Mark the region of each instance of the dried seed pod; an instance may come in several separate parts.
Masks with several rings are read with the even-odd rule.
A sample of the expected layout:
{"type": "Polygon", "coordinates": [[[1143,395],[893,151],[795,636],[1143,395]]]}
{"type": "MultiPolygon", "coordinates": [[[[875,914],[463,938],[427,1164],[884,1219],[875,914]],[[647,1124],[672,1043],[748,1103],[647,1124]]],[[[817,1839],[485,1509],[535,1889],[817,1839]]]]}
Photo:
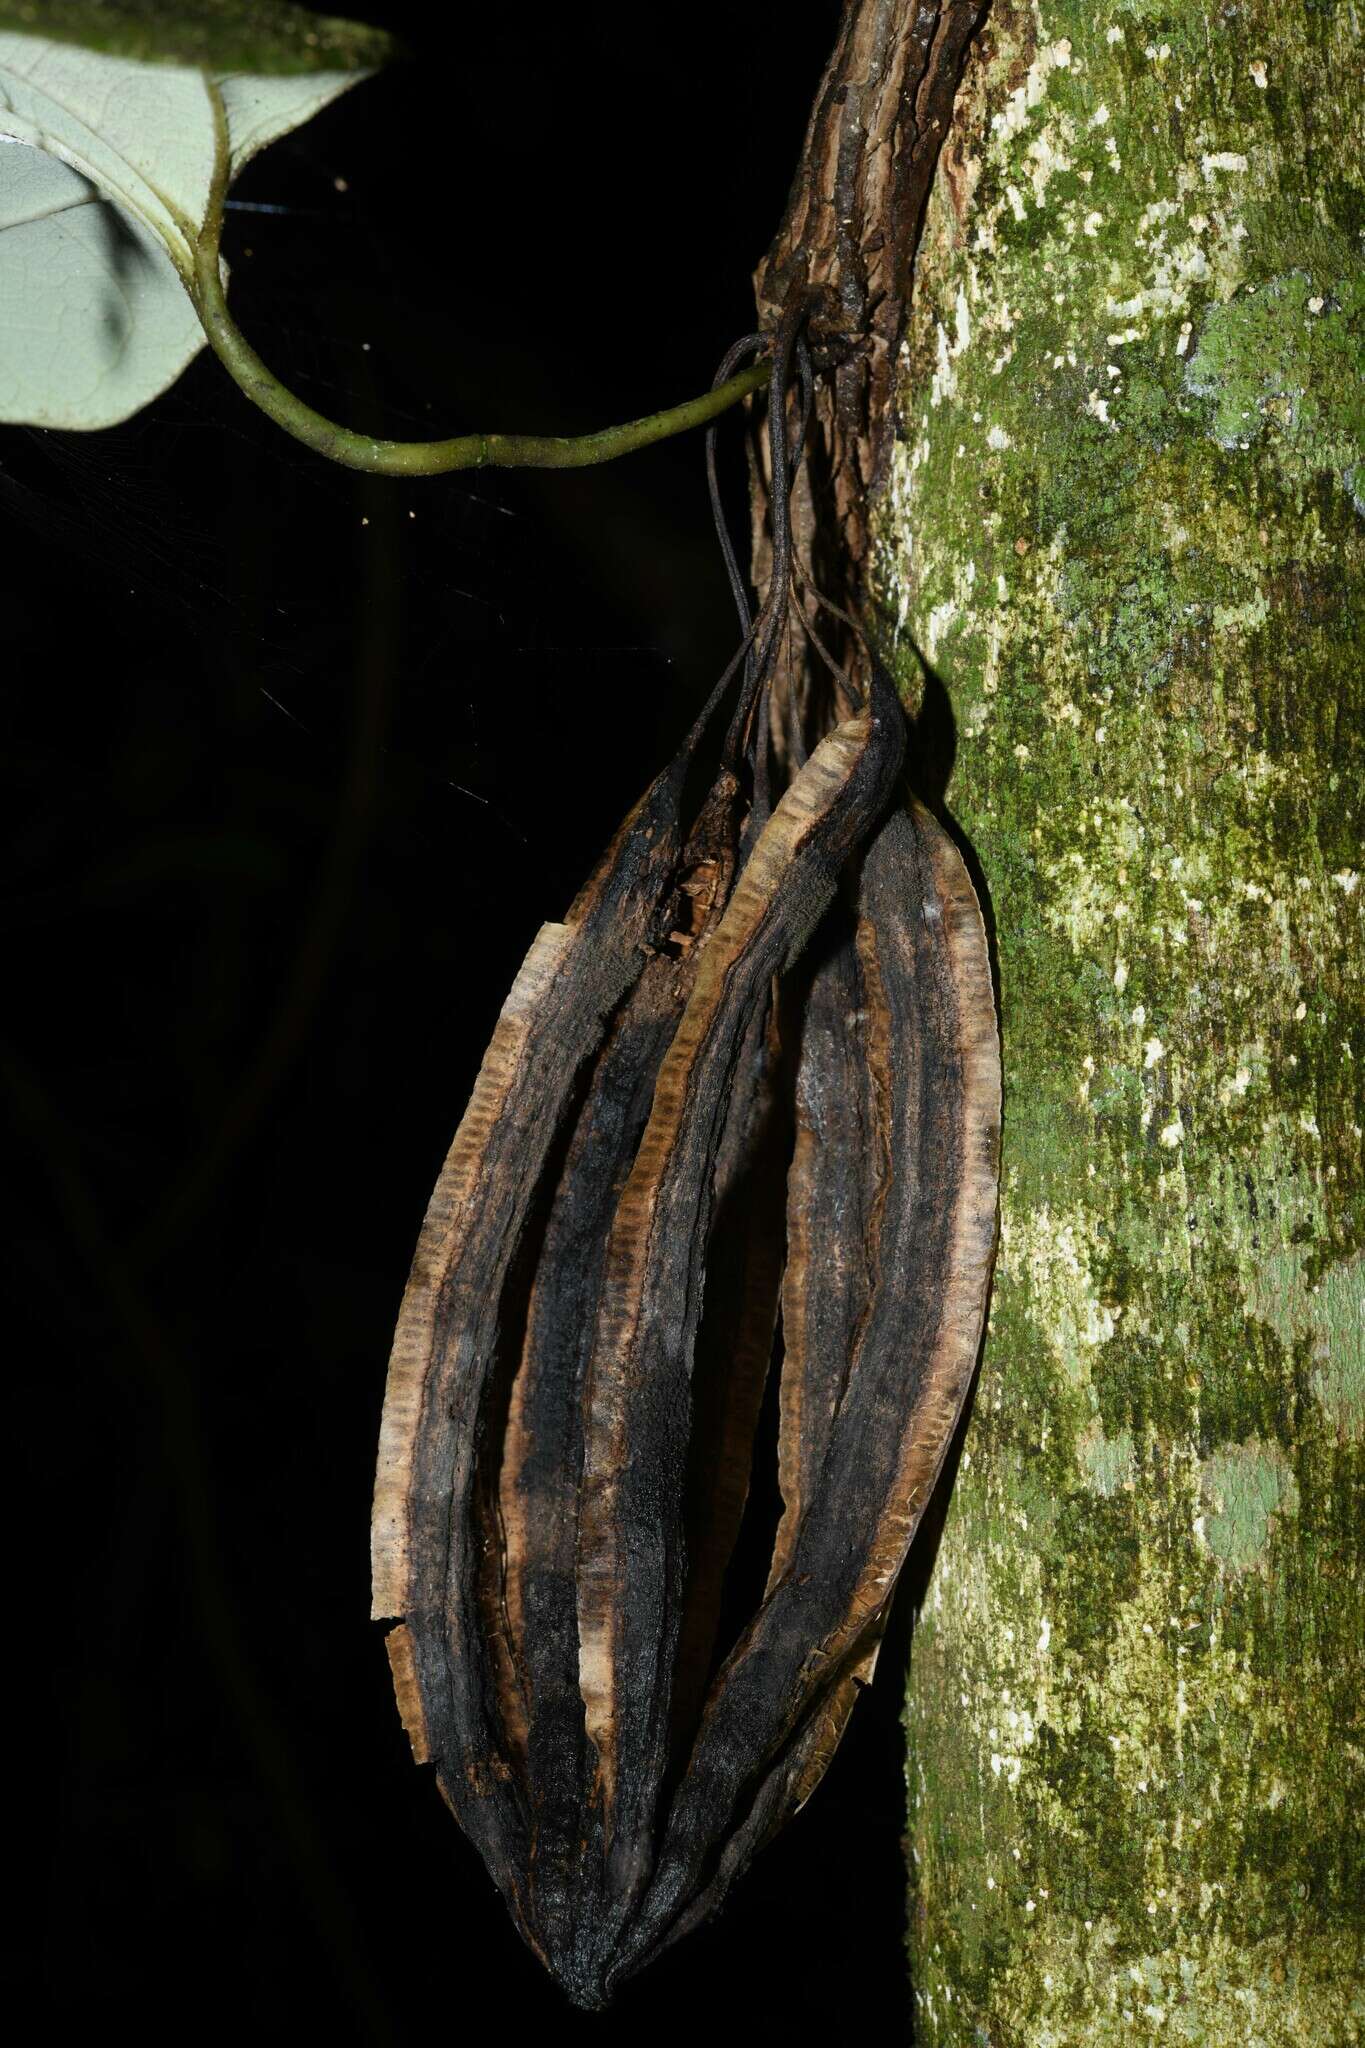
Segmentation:
{"type": "Polygon", "coordinates": [[[403,1721],[536,1952],[578,2002],[590,2006],[715,1904],[761,1842],[808,1793],[832,1752],[965,1396],[980,1333],[993,1244],[999,1089],[994,1010],[981,917],[956,848],[924,810],[895,803],[905,723],[887,679],[875,670],[865,705],[819,743],[769,811],[762,698],[787,599],[785,367],[795,344],[792,323],[779,336],[772,403],[775,573],[716,780],[693,820],[683,816],[684,792],[725,688],[627,822],[563,924],[544,926],[512,988],[428,1211],[394,1340],[374,1516],[374,1614],[397,1622],[387,1640],[403,1721]],[[741,1625],[719,1632],[779,1310],[784,1331],[779,1464],[784,1506],[766,1595],[741,1625]],[[814,969],[790,973],[817,932],[814,969]]]}

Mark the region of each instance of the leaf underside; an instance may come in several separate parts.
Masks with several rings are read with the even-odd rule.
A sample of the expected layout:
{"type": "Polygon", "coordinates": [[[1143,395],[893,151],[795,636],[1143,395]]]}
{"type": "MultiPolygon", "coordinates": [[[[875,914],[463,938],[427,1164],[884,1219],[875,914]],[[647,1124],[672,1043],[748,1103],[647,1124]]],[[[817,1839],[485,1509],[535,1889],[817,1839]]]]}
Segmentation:
{"type": "Polygon", "coordinates": [[[93,5],[0,7],[0,305],[0,421],[88,431],[123,421],[169,388],[205,341],[185,286],[220,168],[230,181],[261,148],[306,121],[364,76],[386,53],[385,39],[290,8],[242,5],[173,8],[93,5]],[[80,33],[87,14],[99,19],[98,48],[80,33]]]}

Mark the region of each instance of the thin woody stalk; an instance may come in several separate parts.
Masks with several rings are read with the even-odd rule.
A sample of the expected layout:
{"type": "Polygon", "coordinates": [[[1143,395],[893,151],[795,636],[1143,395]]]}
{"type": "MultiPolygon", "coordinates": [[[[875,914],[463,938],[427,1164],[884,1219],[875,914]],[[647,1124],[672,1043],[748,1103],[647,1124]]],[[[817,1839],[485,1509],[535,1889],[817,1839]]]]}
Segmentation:
{"type": "MultiPolygon", "coordinates": [[[[813,306],[813,330],[835,366],[817,395],[815,449],[809,468],[809,493],[795,500],[796,555],[812,567],[823,590],[850,612],[864,612],[871,514],[888,476],[896,423],[896,369],[909,311],[913,266],[923,213],[968,46],[985,8],[976,0],[949,0],[940,5],[889,5],[886,0],[846,0],[838,40],[820,85],[781,227],[756,276],[756,294],[762,325],[770,325],[796,290],[813,306]]],[[[755,505],[760,581],[766,565],[766,496],[760,492],[755,505]]]]}
{"type": "Polygon", "coordinates": [[[711,422],[767,382],[770,371],[766,359],[759,360],[703,395],[644,418],[581,436],[540,436],[504,433],[478,433],[428,441],[404,441],[368,436],[324,416],[288,389],[266,364],[238,328],[228,307],[219,252],[230,163],[226,120],[218,87],[205,77],[214,108],[216,136],[215,175],[204,227],[198,235],[186,229],[193,264],[185,282],[211,348],[243,393],[284,431],[332,462],[368,473],[415,478],[490,467],[579,468],[603,463],[711,422]]]}

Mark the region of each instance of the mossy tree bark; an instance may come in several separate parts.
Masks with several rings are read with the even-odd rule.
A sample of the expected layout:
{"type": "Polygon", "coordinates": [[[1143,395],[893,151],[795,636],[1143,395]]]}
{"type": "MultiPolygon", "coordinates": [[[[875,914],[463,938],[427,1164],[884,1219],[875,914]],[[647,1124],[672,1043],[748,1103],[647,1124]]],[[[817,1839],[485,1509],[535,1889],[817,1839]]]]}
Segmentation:
{"type": "Polygon", "coordinates": [[[904,369],[902,435],[876,533],[878,591],[911,695],[927,662],[946,686],[958,729],[948,803],[980,859],[997,930],[1006,1080],[1003,1236],[989,1339],[942,1543],[915,1632],[908,1695],[913,1971],[921,2042],[1039,2048],[1143,2040],[1281,2048],[1356,2042],[1364,2029],[1365,1420],[1361,800],[1365,783],[1360,631],[1365,605],[1365,147],[1365,55],[1358,9],[1342,0],[1165,1],[997,0],[972,54],[928,208],[904,369]]]}

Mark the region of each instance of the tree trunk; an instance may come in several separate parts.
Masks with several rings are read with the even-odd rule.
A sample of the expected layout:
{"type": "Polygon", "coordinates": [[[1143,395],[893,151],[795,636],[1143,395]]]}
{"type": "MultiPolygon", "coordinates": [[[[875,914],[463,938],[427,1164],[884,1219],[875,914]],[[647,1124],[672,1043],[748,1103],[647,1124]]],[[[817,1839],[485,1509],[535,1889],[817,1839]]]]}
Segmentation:
{"type": "Polygon", "coordinates": [[[1006,1090],[1002,1246],[986,1352],[940,1548],[914,1635],[908,1697],[912,1965],[921,2043],[1053,2048],[1146,2040],[1276,2048],[1362,2039],[1365,1380],[1362,1161],[1361,611],[1365,609],[1365,403],[1362,399],[1365,58],[1356,6],[1331,0],[1244,0],[1244,4],[997,0],[969,59],[920,244],[892,477],[874,529],[879,595],[909,693],[940,677],[957,726],[949,805],[981,864],[998,946],[1006,1090]]]}

